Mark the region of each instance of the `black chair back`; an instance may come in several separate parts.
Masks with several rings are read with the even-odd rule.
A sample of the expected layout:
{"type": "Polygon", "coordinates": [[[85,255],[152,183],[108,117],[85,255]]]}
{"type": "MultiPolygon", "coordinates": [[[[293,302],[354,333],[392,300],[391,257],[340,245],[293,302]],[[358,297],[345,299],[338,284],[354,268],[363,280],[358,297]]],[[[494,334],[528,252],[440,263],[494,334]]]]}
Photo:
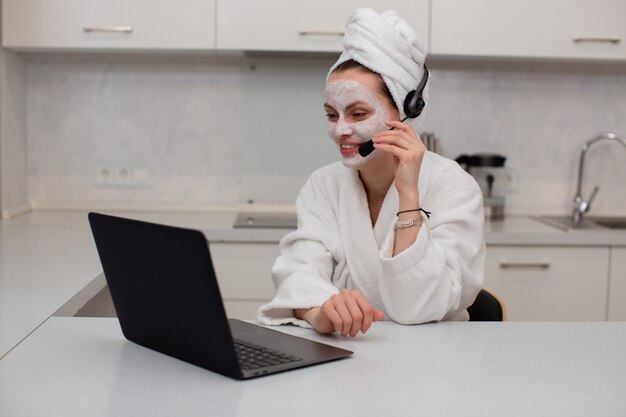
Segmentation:
{"type": "Polygon", "coordinates": [[[475,301],[467,310],[469,314],[469,321],[505,321],[505,312],[504,307],[499,299],[491,293],[483,289],[481,289],[475,301]]]}

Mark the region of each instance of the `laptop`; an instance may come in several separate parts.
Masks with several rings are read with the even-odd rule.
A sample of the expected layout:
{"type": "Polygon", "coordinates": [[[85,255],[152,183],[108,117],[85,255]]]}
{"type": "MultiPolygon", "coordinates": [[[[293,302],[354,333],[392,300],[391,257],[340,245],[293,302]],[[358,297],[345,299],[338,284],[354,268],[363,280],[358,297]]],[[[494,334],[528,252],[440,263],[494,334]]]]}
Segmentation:
{"type": "Polygon", "coordinates": [[[226,376],[238,379],[247,379],[276,373],[348,357],[353,352],[280,332],[239,320],[227,318],[216,278],[206,237],[200,231],[151,223],[89,212],[88,217],[106,279],[123,334],[127,339],[140,345],[226,376]]]}

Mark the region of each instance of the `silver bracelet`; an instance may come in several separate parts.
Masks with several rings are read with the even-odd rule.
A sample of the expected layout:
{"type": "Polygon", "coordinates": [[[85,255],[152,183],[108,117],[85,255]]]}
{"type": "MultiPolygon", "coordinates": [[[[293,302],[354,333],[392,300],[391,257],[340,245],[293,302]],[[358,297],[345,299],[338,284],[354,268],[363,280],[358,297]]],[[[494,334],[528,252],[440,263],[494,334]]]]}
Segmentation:
{"type": "Polygon", "coordinates": [[[406,220],[399,220],[395,223],[394,230],[396,230],[410,227],[417,226],[418,225],[418,221],[421,220],[421,216],[420,218],[414,218],[406,220]]]}

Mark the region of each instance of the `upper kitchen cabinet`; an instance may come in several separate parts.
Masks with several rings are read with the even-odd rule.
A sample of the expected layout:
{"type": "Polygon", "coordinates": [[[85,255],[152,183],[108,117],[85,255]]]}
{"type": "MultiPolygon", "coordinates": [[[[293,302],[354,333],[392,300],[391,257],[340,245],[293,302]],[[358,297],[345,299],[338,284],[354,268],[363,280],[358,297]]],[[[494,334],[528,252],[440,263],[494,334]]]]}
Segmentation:
{"type": "Polygon", "coordinates": [[[431,53],[438,55],[548,58],[603,59],[626,59],[626,1],[622,0],[461,0],[432,0],[431,39],[431,53]]]}
{"type": "Polygon", "coordinates": [[[97,50],[103,49],[160,50],[186,50],[213,49],[215,45],[215,0],[98,0],[3,0],[2,26],[3,46],[7,48],[24,49],[97,50]]]}
{"type": "Polygon", "coordinates": [[[350,0],[336,1],[332,0],[305,1],[301,0],[218,0],[217,15],[217,49],[247,50],[338,52],[342,50],[342,38],[346,21],[352,11],[358,8],[372,8],[380,12],[389,9],[396,10],[416,31],[419,38],[424,46],[428,48],[429,20],[429,0],[364,0],[360,1],[350,0]]]}

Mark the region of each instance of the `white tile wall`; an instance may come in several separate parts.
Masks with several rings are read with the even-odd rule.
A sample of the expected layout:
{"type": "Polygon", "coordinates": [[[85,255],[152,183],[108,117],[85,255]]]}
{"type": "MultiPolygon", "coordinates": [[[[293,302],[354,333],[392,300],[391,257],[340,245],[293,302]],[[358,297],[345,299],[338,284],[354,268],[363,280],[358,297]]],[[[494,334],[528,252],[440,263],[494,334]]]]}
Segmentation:
{"type": "MultiPolygon", "coordinates": [[[[603,131],[615,131],[626,136],[626,64],[517,62],[513,63],[442,63],[433,69],[432,97],[430,110],[425,122],[425,128],[436,131],[443,139],[445,153],[453,157],[459,154],[486,151],[502,153],[508,157],[507,163],[520,171],[520,191],[507,197],[507,204],[523,211],[537,212],[568,210],[574,193],[580,147],[590,138],[603,131]]],[[[596,183],[601,187],[593,208],[595,212],[626,212],[626,150],[617,144],[599,142],[587,154],[584,192],[586,198],[596,183]]]]}
{"type": "Polygon", "coordinates": [[[227,57],[98,56],[74,55],[70,56],[38,55],[27,57],[27,86],[30,190],[34,201],[114,201],[169,202],[183,201],[232,202],[239,198],[241,165],[240,160],[241,137],[240,108],[241,73],[239,60],[227,57]],[[110,188],[94,187],[93,171],[100,164],[118,166],[145,166],[152,174],[152,188],[110,188]]]}
{"type": "Polygon", "coordinates": [[[25,118],[26,110],[25,90],[26,86],[25,66],[23,60],[14,52],[4,50],[0,52],[0,135],[1,139],[0,144],[0,188],[2,192],[0,206],[4,212],[25,211],[28,197],[27,179],[28,175],[27,157],[26,122],[25,118]]]}
{"type": "MultiPolygon", "coordinates": [[[[261,202],[292,202],[309,173],[317,167],[337,159],[326,133],[322,109],[323,81],[333,57],[210,55],[206,56],[146,55],[70,55],[42,54],[27,56],[27,118],[30,195],[38,202],[65,202],[222,203],[241,202],[250,199],[261,202]],[[93,186],[93,168],[101,162],[142,164],[152,170],[152,188],[105,188],[93,186]]],[[[626,65],[593,63],[469,62],[432,60],[431,96],[422,129],[435,132],[442,140],[444,154],[450,158],[465,152],[498,152],[508,156],[507,164],[520,171],[520,191],[506,198],[512,212],[567,211],[574,191],[579,146],[598,132],[614,130],[626,136],[626,65]]],[[[602,187],[592,210],[597,213],[626,213],[626,149],[606,142],[589,151],[586,194],[595,183],[602,187]]]]}

